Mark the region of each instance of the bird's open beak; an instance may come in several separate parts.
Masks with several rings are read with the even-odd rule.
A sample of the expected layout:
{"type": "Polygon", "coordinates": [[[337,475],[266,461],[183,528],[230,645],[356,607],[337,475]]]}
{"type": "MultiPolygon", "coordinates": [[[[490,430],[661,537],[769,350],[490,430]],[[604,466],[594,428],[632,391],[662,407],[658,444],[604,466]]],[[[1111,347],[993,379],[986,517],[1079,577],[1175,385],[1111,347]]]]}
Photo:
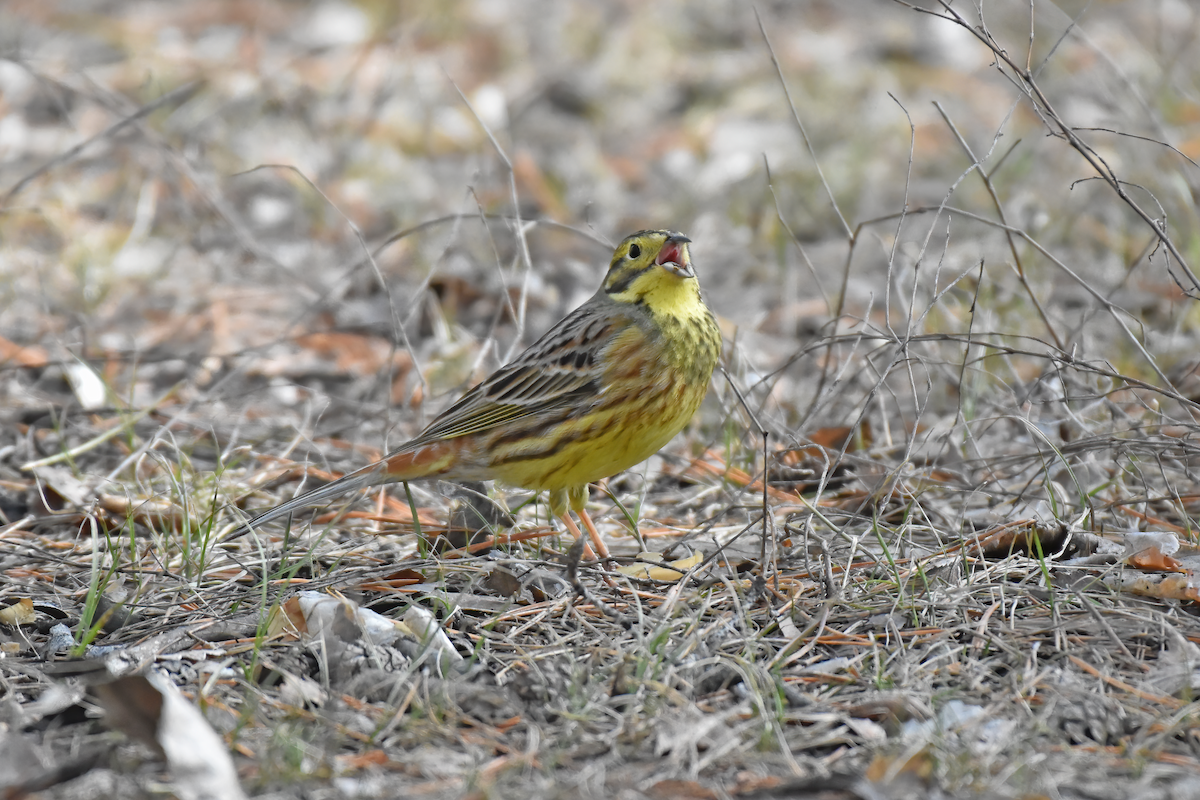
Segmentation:
{"type": "Polygon", "coordinates": [[[683,278],[695,278],[695,273],[690,262],[687,245],[691,240],[681,234],[674,234],[665,241],[655,261],[656,264],[662,266],[671,272],[683,278]]]}

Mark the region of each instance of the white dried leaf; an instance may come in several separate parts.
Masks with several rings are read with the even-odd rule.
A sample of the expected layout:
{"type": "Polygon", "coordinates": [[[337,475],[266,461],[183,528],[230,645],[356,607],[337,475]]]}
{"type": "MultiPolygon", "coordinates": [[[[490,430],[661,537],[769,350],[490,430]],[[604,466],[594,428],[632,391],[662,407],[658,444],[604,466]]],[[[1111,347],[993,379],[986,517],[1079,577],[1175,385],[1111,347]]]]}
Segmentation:
{"type": "Polygon", "coordinates": [[[101,377],[87,364],[83,362],[74,362],[65,365],[64,370],[69,383],[76,397],[83,409],[88,410],[93,410],[105,407],[108,403],[107,389],[101,377]]]}
{"type": "Polygon", "coordinates": [[[440,626],[435,616],[426,609],[413,605],[406,612],[404,622],[409,630],[427,647],[434,653],[440,665],[460,669],[464,666],[465,660],[454,647],[449,638],[440,626]]]}

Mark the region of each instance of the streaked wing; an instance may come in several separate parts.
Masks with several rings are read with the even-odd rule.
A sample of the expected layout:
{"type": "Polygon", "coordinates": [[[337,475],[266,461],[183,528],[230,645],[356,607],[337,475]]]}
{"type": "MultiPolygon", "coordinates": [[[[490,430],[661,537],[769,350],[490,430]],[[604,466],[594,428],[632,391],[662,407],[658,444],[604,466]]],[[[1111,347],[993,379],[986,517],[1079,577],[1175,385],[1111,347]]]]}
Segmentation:
{"type": "Polygon", "coordinates": [[[567,406],[576,407],[582,415],[590,408],[589,397],[599,397],[601,366],[597,355],[618,329],[627,322],[623,316],[597,314],[590,303],[579,308],[540,338],[514,360],[494,373],[439,416],[411,444],[416,445],[485,431],[510,422],[567,406]]]}

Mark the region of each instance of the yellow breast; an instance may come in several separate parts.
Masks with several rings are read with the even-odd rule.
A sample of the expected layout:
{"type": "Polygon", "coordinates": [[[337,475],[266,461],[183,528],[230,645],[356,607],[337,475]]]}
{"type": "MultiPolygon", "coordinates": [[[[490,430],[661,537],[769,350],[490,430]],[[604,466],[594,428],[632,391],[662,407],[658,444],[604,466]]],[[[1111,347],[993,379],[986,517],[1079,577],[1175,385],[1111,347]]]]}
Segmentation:
{"type": "Polygon", "coordinates": [[[491,447],[492,471],[497,481],[542,492],[579,486],[614,475],[647,459],[671,440],[688,423],[705,396],[719,354],[720,338],[715,321],[706,313],[704,325],[673,318],[644,325],[630,324],[617,333],[601,355],[605,366],[600,393],[587,411],[539,420],[537,435],[510,438],[508,442],[494,442],[491,447]]]}

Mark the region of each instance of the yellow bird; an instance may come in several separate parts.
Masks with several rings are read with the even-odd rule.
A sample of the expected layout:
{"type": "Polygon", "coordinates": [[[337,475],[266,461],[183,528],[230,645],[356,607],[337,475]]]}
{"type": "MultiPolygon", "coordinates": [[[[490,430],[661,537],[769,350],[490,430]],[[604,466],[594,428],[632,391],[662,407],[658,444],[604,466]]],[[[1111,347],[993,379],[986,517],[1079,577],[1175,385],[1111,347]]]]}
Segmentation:
{"type": "Polygon", "coordinates": [[[722,346],[717,321],[705,303],[690,260],[686,235],[666,230],[644,230],[628,236],[616,248],[602,286],[593,297],[565,317],[513,361],[497,370],[434,420],[422,433],[376,462],[257,515],[241,533],[304,507],[318,505],[350,491],[381,484],[429,478],[456,481],[494,480],[509,486],[549,493],[550,509],[578,539],[581,534],[567,510],[577,512],[601,556],[609,555],[586,509],[589,484],[634,466],[659,450],[687,424],[706,394],[722,346]]]}

